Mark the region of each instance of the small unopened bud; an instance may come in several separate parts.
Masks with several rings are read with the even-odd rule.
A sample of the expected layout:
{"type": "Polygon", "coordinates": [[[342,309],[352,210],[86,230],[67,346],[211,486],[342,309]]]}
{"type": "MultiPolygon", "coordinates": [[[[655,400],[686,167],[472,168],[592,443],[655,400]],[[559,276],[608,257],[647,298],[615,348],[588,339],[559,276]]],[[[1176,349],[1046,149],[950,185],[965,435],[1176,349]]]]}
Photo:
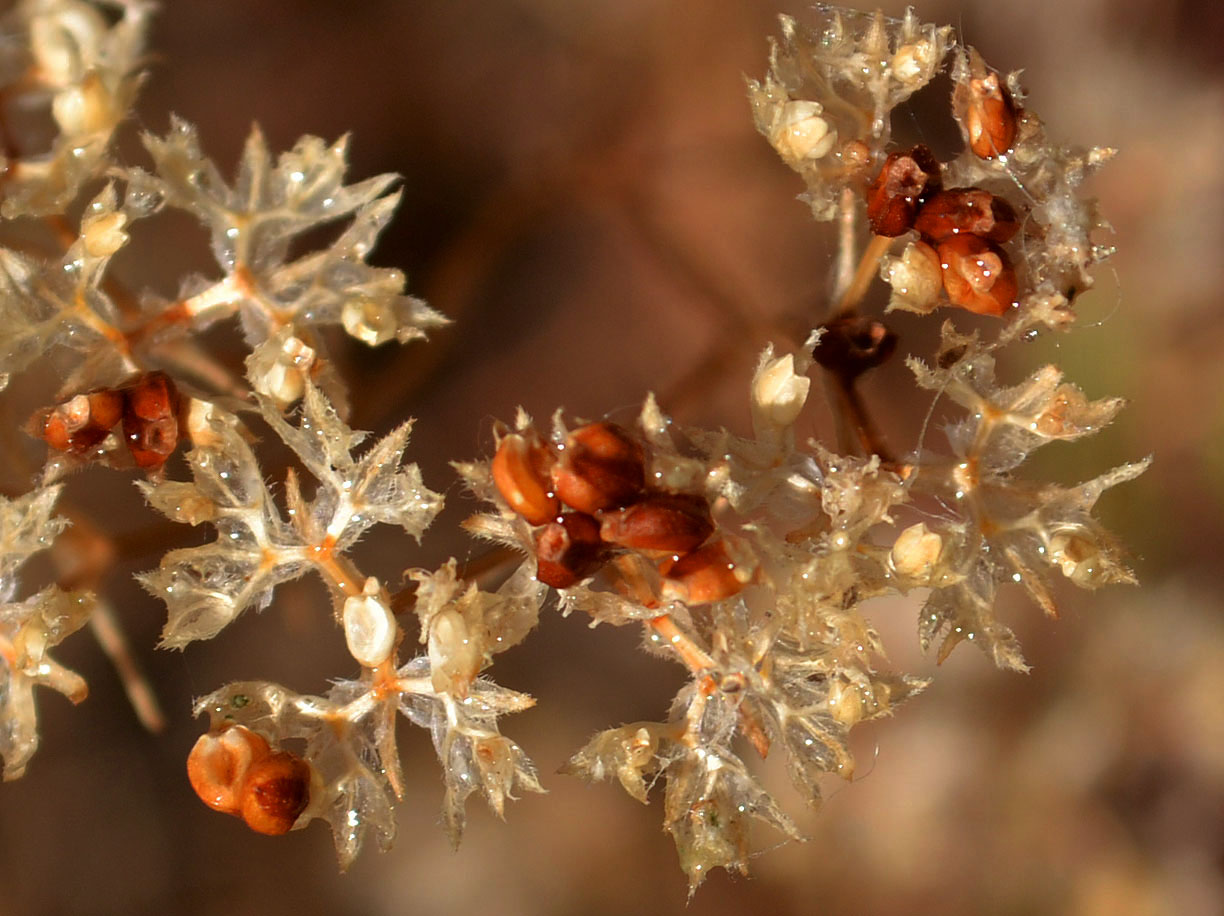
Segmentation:
{"type": "Polygon", "coordinates": [[[627,763],[634,768],[640,769],[648,765],[658,750],[658,740],[646,727],[641,727],[634,732],[621,738],[621,744],[627,763]]]}
{"type": "Polygon", "coordinates": [[[943,286],[941,266],[937,252],[924,242],[915,242],[907,245],[901,256],[888,258],[882,263],[881,274],[892,288],[887,310],[898,309],[927,314],[937,307],[943,286]]]}
{"type": "Polygon", "coordinates": [[[283,410],[303,396],[306,378],[315,360],[315,350],[295,336],[288,336],[277,346],[275,340],[268,342],[272,353],[257,351],[254,362],[249,362],[251,381],[256,390],[270,398],[283,410]]]}
{"type": "Polygon", "coordinates": [[[122,117],[122,112],[104,83],[95,71],[87,74],[78,85],[68,87],[56,94],[52,102],[52,115],[62,133],[68,136],[81,137],[86,135],[109,132],[122,117]]]}
{"type": "Polygon", "coordinates": [[[386,661],[395,646],[398,627],[383,597],[378,579],[369,576],[366,581],[361,595],[349,597],[344,603],[342,617],[347,647],[350,653],[363,667],[374,668],[386,661]]]}
{"type": "Polygon", "coordinates": [[[775,427],[786,428],[793,424],[804,406],[811,384],[810,377],[796,374],[793,353],[763,362],[758,368],[752,384],[752,398],[754,413],[766,419],[775,427]]]}
{"type": "Polygon", "coordinates": [[[858,687],[852,684],[846,683],[839,678],[835,678],[830,681],[828,699],[829,711],[833,718],[846,728],[851,728],[866,717],[867,710],[862,696],[858,687]]]}
{"type": "Polygon", "coordinates": [[[456,610],[449,608],[439,612],[431,619],[428,646],[428,652],[431,668],[431,680],[435,691],[459,697],[466,697],[469,686],[478,674],[483,662],[483,651],[463,616],[456,610]]]}
{"type": "Polygon", "coordinates": [[[925,81],[938,63],[939,50],[935,43],[926,39],[900,46],[891,59],[890,70],[894,77],[903,83],[925,81]]]}
{"type": "Polygon", "coordinates": [[[392,308],[366,297],[359,297],[345,303],[341,311],[341,322],[347,334],[370,346],[377,346],[387,342],[395,337],[397,328],[396,318],[392,308]]]}
{"type": "Polygon", "coordinates": [[[890,556],[891,565],[898,574],[908,578],[925,580],[929,578],[942,550],[942,539],[940,535],[929,530],[924,523],[920,522],[907,528],[901,532],[894,544],[890,556]]]}
{"type": "Polygon", "coordinates": [[[125,213],[111,211],[98,216],[85,216],[82,220],[82,231],[81,236],[86,252],[92,257],[107,257],[112,255],[128,242],[129,236],[124,230],[128,219],[125,213]]]}
{"type": "Polygon", "coordinates": [[[1102,584],[1105,569],[1098,546],[1088,539],[1076,533],[1070,532],[1055,535],[1051,540],[1049,554],[1051,561],[1060,568],[1064,576],[1081,586],[1092,587],[1102,584]]]}
{"type": "Polygon", "coordinates": [[[42,77],[50,85],[61,86],[80,79],[83,71],[94,63],[93,58],[104,43],[108,26],[104,17],[98,10],[83,4],[53,8],[42,4],[47,10],[31,16],[29,25],[30,49],[42,77]]]}

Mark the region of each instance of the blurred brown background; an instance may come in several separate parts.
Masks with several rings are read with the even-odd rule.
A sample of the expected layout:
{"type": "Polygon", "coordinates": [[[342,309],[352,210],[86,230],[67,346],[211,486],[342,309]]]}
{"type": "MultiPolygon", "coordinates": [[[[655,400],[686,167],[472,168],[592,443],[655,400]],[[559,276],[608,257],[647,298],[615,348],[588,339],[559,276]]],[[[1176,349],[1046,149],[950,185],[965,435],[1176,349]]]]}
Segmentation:
{"type": "MultiPolygon", "coordinates": [[[[630,410],[652,389],[683,422],[746,429],[746,385],[759,348],[819,322],[833,240],[794,199],[802,187],[751,127],[742,75],[762,76],[777,0],[370,0],[347,4],[282,0],[168,0],[153,29],[154,68],[140,105],[139,127],[164,133],[171,110],[199,125],[205,147],[229,170],[254,120],[280,150],[301,134],[352,135],[352,175],[401,172],[405,202],[374,260],[406,269],[410,288],[455,320],[426,346],[339,351],[354,386],[354,425],[381,431],[408,414],[419,418],[412,456],[451,505],[423,546],[376,533],[361,549],[362,566],[383,576],[472,550],[455,528],[473,508],[446,462],[488,453],[490,421],[522,405],[542,419],[558,404],[583,417],[630,410]]],[[[1221,310],[1224,179],[1224,28],[1217,4],[1145,0],[925,3],[922,17],[951,25],[1000,69],[1023,68],[1031,102],[1056,138],[1120,147],[1121,157],[1091,184],[1117,231],[1118,254],[1081,307],[1084,327],[1071,337],[1020,347],[1008,372],[1055,360],[1092,396],[1125,394],[1133,405],[1106,434],[1042,458],[1044,471],[1072,481],[1155,452],[1153,470],[1103,501],[1103,514],[1131,546],[1143,589],[1063,593],[1064,618],[1050,623],[1018,595],[1007,595],[1004,616],[1019,631],[1034,671],[1028,678],[997,672],[969,647],[955,652],[930,690],[892,719],[860,728],[858,783],[830,783],[824,808],[807,814],[772,758],[765,778],[813,839],[761,854],[748,881],[715,873],[690,906],[689,913],[935,913],[1204,914],[1224,912],[1224,622],[1218,559],[1224,540],[1224,314],[1221,310]]],[[[0,913],[344,913],[621,914],[683,911],[686,888],[656,800],[643,809],[612,785],[588,787],[553,773],[597,728],[662,715],[681,673],[637,651],[637,635],[549,615],[525,645],[498,660],[493,676],[542,700],[537,708],[503,723],[539,765],[550,794],[513,804],[503,825],[473,801],[464,846],[452,854],[438,820],[442,784],[426,734],[403,729],[409,789],[393,851],[367,850],[348,875],[339,875],[323,825],[270,841],[196,802],[183,775],[183,759],[202,726],[188,717],[190,699],[234,678],[269,677],[310,692],[353,672],[316,582],[284,588],[272,609],[181,655],[152,651],[162,612],[129,581],[169,544],[198,543],[200,533],[158,526],[130,489],[92,470],[71,483],[85,510],[124,529],[125,555],[107,584],[173,723],[160,737],[140,731],[103,656],[84,634],[61,653],[89,679],[92,695],[80,708],[43,695],[44,742],[24,780],[0,788],[0,913]]],[[[128,284],[172,294],[185,271],[213,272],[201,232],[173,216],[118,268],[128,284]]],[[[868,391],[898,451],[913,447],[924,409],[899,362],[868,391]]],[[[915,646],[915,601],[895,601],[873,611],[898,668],[933,673],[915,646]]],[[[929,326],[902,320],[903,346],[930,353],[929,326]]],[[[914,118],[897,124],[898,135],[948,142],[914,118]]],[[[815,397],[808,432],[828,437],[828,414],[815,397]]],[[[942,111],[940,91],[920,111],[942,111]]]]}

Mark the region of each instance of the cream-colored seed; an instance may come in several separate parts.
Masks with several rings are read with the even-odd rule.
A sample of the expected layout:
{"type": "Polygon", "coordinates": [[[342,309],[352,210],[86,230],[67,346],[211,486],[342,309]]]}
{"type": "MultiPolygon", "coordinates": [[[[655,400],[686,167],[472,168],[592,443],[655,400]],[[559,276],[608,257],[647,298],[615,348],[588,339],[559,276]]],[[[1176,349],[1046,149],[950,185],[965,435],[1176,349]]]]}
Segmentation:
{"type": "Polygon", "coordinates": [[[787,102],[776,112],[770,138],[772,144],[785,159],[796,162],[818,159],[827,155],[837,142],[837,133],[821,115],[823,108],[818,102],[802,100],[787,102]]]}
{"type": "Polygon", "coordinates": [[[482,650],[477,640],[473,636],[464,617],[457,610],[447,609],[434,616],[431,622],[428,646],[432,684],[436,691],[457,696],[466,696],[468,687],[480,670],[482,659],[482,650]]]}
{"type": "Polygon", "coordinates": [[[927,314],[938,306],[943,283],[942,271],[938,257],[934,249],[922,242],[914,242],[909,244],[899,258],[886,258],[880,272],[893,289],[887,309],[899,309],[927,314]]]}
{"type": "Polygon", "coordinates": [[[342,615],[346,642],[350,654],[364,667],[374,668],[386,661],[395,645],[397,626],[382,594],[377,578],[371,577],[366,580],[362,595],[349,597],[344,603],[342,615]]]}
{"type": "Polygon", "coordinates": [[[898,574],[911,578],[924,579],[929,577],[942,549],[942,539],[940,535],[929,530],[924,523],[920,522],[907,528],[898,536],[890,555],[892,565],[898,574]]]}

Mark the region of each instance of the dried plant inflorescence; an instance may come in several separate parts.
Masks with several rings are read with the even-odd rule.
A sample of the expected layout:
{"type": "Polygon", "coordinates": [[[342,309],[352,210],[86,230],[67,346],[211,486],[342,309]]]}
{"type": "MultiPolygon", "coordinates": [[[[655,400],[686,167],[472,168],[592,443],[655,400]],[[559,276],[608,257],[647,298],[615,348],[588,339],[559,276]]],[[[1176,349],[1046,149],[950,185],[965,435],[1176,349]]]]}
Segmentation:
{"type": "Polygon", "coordinates": [[[319,326],[337,325],[368,346],[420,338],[445,319],[405,292],[403,274],[365,262],[397,202],[391,175],[345,184],[345,145],[307,137],[275,159],[254,130],[231,184],[202,152],[194,127],[174,119],[166,136],[144,134],[145,167],[120,162],[109,141],[134,101],[149,9],[141,0],[27,0],[6,16],[5,99],[47,106],[59,132],[49,150],[28,150],[6,125],[0,214],[41,226],[47,238],[0,247],[0,389],[15,375],[53,366],[63,385],[26,409],[28,432],[46,442],[49,457],[29,491],[0,497],[0,747],[6,780],[21,776],[38,743],[33,687],[45,684],[78,702],[86,684],[47,653],[87,621],[105,632],[109,611],[84,561],[57,563],[59,581],[26,597],[18,574],[29,556],[68,536],[55,511],[63,475],[90,463],[145,472],[138,485],[151,506],[173,520],[216,532],[207,544],[171,551],[139,580],[169,610],[161,644],[179,650],[270,604],[278,584],[317,573],[355,668],[320,697],[261,680],[226,685],[196,702],[210,727],[189,755],[188,776],[204,803],[270,835],[326,820],[345,867],[371,833],[384,848],[395,837],[399,716],[429,731],[443,772],[445,826],[457,844],[469,795],[479,792],[497,815],[517,793],[543,791],[531,761],[498,722],[535,701],[486,677],[494,657],[525,639],[548,601],[600,623],[641,627],[649,651],[683,665],[689,676],[662,721],[633,722],[594,735],[564,769],[591,781],[614,777],[639,802],[662,782],[663,818],[693,889],[716,867],[746,871],[753,820],[799,840],[800,830],[757,781],[743,755],[784,754],[795,787],[814,804],[826,775],[853,776],[848,731],[922,690],[927,679],[881,668],[885,648],[862,611],[865,600],[925,588],[918,633],[943,658],[962,640],[974,641],[1000,668],[1026,669],[1015,635],[994,613],[998,586],[1018,582],[1047,614],[1056,614],[1051,576],[1088,588],[1134,579],[1091,510],[1103,491],[1142,472],[1144,461],[1071,487],[1025,479],[1014,472],[1041,445],[1090,435],[1113,419],[1120,400],[1091,401],[1050,365],[1011,385],[995,379],[996,352],[1040,330],[1067,331],[1092,266],[1110,253],[1097,238],[1106,227],[1078,185],[1112,151],[1054,146],[1017,84],[956,43],[950,29],[819,6],[810,27],[784,17],[765,80],[748,84],[756,126],[804,181],[814,217],[841,222],[843,276],[811,336],[780,353],[766,349],[749,384],[752,435],[680,427],[649,395],[634,423],[568,422],[561,411],[539,428],[525,413],[501,426],[491,460],[455,464],[467,487],[488,505],[466,528],[523,558],[495,590],[464,580],[454,559],[435,569],[360,570],[348,552],[374,526],[394,525],[420,539],[442,505],[406,458],[410,422],[369,445],[347,424],[345,387],[328,358],[319,326]],[[173,300],[127,290],[108,271],[133,222],[183,209],[208,229],[217,275],[186,280],[173,300]],[[871,420],[857,383],[900,349],[918,386],[963,411],[947,429],[948,450],[893,456],[871,420]],[[949,64],[964,149],[950,160],[891,143],[890,113],[949,64]],[[879,309],[928,314],[942,306],[987,317],[967,330],[945,320],[939,352],[922,359],[869,307],[877,274],[892,290],[879,309]],[[823,376],[841,423],[837,448],[797,437],[813,374],[823,376]],[[194,333],[237,317],[248,349],[245,377],[235,377],[194,333]],[[260,426],[282,441],[314,482],[306,487],[292,468],[277,499],[253,443],[260,426]],[[295,238],[337,220],[347,224],[325,249],[291,256],[295,238]],[[190,476],[174,480],[164,466],[182,445],[190,476]]]}

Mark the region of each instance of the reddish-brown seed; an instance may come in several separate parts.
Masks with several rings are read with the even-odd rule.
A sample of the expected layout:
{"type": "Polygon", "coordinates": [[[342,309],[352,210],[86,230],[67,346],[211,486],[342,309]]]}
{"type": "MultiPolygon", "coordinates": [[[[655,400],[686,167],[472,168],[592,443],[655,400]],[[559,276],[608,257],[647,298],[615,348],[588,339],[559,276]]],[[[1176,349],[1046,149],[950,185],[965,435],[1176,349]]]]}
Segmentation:
{"type": "Polygon", "coordinates": [[[600,524],[587,514],[566,512],[558,521],[545,525],[536,532],[537,578],[543,583],[555,588],[567,588],[594,573],[602,563],[606,548],[600,537],[600,524]]]}
{"type": "Polygon", "coordinates": [[[162,371],[145,374],[132,385],[123,389],[124,396],[123,427],[125,442],[137,466],[147,469],[160,468],[177,447],[179,430],[178,418],[179,396],[173,381],[162,371]]]}
{"type": "Polygon", "coordinates": [[[503,437],[491,465],[492,478],[499,492],[512,510],[534,525],[544,524],[556,518],[560,509],[559,502],[552,488],[550,470],[553,460],[551,452],[532,437],[511,433],[503,437]]]}
{"type": "Polygon", "coordinates": [[[919,205],[942,188],[941,168],[938,161],[927,147],[920,145],[909,150],[889,155],[874,182],[867,188],[867,216],[873,232],[877,235],[892,237],[900,236],[910,229],[919,205]]]}
{"type": "Polygon", "coordinates": [[[553,468],[554,490],[561,501],[577,511],[589,514],[628,503],[643,489],[645,477],[643,448],[626,429],[609,422],[598,422],[578,428],[568,436],[560,460],[553,468]]]}
{"type": "Polygon", "coordinates": [[[254,763],[249,770],[242,792],[241,816],[251,830],[268,835],[281,835],[290,831],[310,801],[311,768],[307,762],[293,754],[283,751],[277,751],[254,763]]]}
{"type": "Polygon", "coordinates": [[[665,560],[659,569],[665,580],[664,596],[695,604],[714,602],[735,595],[744,587],[744,583],[736,576],[735,567],[727,553],[723,542],[715,541],[685,555],[678,560],[665,560]]]}
{"type": "Polygon", "coordinates": [[[962,86],[957,88],[958,97],[963,100],[963,124],[970,148],[978,158],[989,159],[1008,152],[1014,143],[1017,123],[1017,110],[1011,95],[1001,81],[998,72],[985,70],[984,66],[979,74],[971,75],[962,86]]]}
{"type": "Polygon", "coordinates": [[[1015,273],[1003,251],[991,242],[971,235],[960,235],[949,238],[938,246],[945,290],[952,304],[979,314],[1003,316],[1015,302],[1018,289],[1015,273]]]}
{"type": "Polygon", "coordinates": [[[914,221],[914,228],[930,241],[939,242],[956,235],[972,234],[1000,244],[1009,241],[1019,229],[1019,221],[1014,210],[1007,201],[979,188],[955,188],[942,191],[930,198],[920,209],[914,221]]]}
{"type": "Polygon", "coordinates": [[[707,501],[701,496],[689,494],[651,493],[627,507],[603,513],[600,533],[604,541],[631,549],[684,554],[695,549],[709,537],[714,528],[707,501]]]}

